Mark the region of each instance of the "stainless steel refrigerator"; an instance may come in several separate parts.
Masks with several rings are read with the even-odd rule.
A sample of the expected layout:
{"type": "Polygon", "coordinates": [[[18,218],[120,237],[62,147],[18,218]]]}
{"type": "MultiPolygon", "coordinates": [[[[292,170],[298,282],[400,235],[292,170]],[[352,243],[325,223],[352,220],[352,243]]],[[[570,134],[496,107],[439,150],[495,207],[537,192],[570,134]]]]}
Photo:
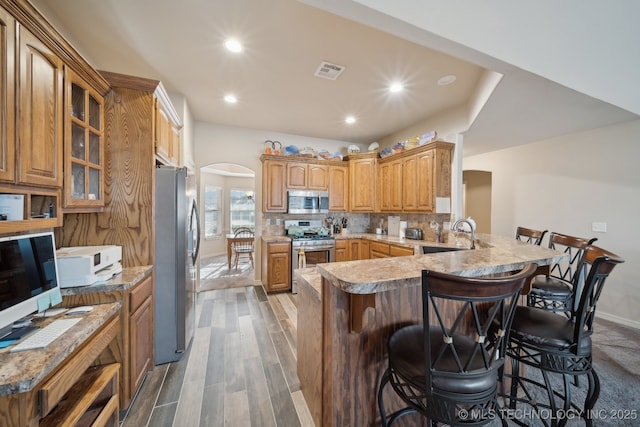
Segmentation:
{"type": "Polygon", "coordinates": [[[199,246],[199,227],[197,214],[195,178],[187,173],[187,169],[159,165],[156,169],[155,237],[155,364],[157,365],[179,360],[191,340],[195,327],[195,307],[198,246],[199,246]]]}

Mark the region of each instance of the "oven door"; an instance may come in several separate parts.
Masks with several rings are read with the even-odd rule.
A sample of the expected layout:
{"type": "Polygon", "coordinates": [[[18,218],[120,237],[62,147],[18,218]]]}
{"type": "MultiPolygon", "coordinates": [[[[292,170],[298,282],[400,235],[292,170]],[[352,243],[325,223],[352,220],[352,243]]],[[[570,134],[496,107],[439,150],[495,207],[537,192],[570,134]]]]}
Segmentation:
{"type": "MultiPolygon", "coordinates": [[[[314,247],[304,247],[304,251],[306,263],[306,267],[312,267],[318,264],[331,262],[335,262],[335,245],[330,246],[314,247]]],[[[292,273],[291,277],[292,283],[292,293],[297,293],[297,280],[294,273],[299,267],[300,263],[300,248],[292,247],[291,266],[292,273]]]]}

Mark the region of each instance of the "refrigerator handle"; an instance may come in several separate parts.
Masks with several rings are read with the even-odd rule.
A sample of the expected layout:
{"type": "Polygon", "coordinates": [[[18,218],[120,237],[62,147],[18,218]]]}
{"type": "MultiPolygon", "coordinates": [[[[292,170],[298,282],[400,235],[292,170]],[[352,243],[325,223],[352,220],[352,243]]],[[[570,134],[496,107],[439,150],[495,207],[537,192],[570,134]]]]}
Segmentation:
{"type": "Polygon", "coordinates": [[[193,200],[190,221],[190,228],[193,233],[195,230],[195,246],[192,252],[192,262],[195,266],[198,257],[200,242],[200,224],[199,217],[198,208],[197,204],[195,200],[193,200]]]}

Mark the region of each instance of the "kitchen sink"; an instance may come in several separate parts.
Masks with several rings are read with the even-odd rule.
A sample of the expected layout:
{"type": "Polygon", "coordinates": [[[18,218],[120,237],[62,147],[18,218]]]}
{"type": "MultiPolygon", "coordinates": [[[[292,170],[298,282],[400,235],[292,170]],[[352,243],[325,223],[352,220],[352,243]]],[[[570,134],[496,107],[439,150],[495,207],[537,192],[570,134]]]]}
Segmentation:
{"type": "Polygon", "coordinates": [[[427,254],[454,251],[465,250],[469,248],[458,247],[454,247],[432,246],[421,246],[422,250],[422,254],[427,254]]]}

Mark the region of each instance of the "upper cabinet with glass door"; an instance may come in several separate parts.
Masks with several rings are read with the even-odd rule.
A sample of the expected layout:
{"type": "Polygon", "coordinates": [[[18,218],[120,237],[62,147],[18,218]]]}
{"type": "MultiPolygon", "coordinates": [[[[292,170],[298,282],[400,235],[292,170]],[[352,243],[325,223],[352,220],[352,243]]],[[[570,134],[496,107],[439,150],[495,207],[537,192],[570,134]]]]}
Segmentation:
{"type": "Polygon", "coordinates": [[[102,96],[87,84],[76,74],[70,68],[65,69],[66,90],[65,94],[66,104],[65,131],[65,162],[64,209],[68,211],[92,211],[101,210],[104,206],[104,140],[103,136],[104,128],[104,101],[102,96]]]}

